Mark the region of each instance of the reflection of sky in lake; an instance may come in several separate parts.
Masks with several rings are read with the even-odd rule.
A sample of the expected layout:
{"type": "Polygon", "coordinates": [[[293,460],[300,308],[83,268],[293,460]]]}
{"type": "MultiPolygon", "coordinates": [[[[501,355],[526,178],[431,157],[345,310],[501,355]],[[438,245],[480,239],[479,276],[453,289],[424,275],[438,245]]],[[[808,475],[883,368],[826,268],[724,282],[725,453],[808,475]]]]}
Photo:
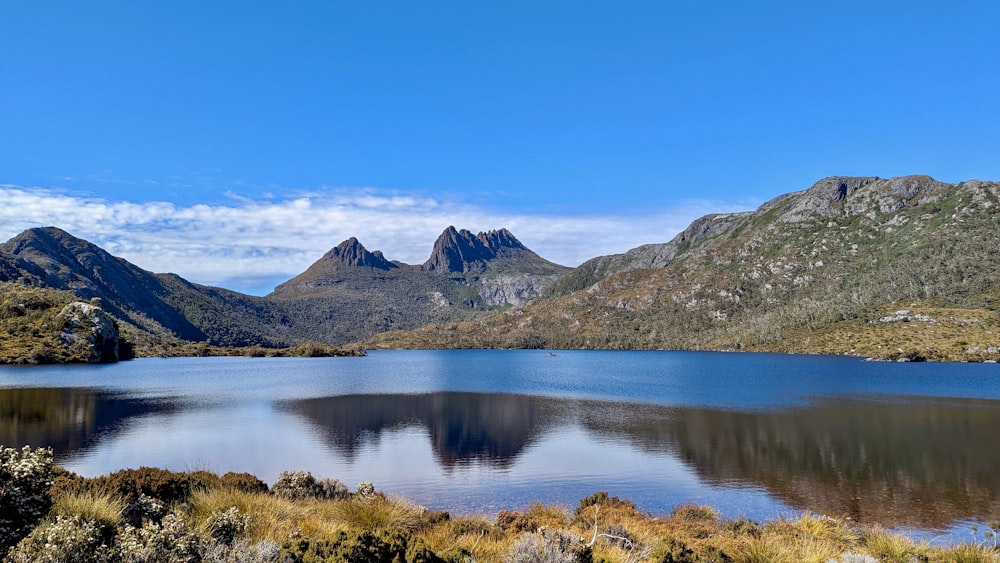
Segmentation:
{"type": "MultiPolygon", "coordinates": [[[[304,359],[185,358],[144,360],[114,365],[0,370],[0,421],[11,434],[25,418],[14,400],[3,403],[4,389],[73,389],[75,413],[90,408],[81,440],[52,439],[67,451],[57,453],[68,468],[89,476],[142,465],[181,470],[248,471],[272,483],[281,471],[301,469],[340,479],[352,487],[362,480],[435,509],[487,513],[540,500],[574,506],[579,499],[599,490],[634,500],[642,509],[661,514],[684,502],[711,504],[732,518],[740,514],[760,519],[803,508],[840,516],[856,513],[890,525],[904,523],[942,528],[962,518],[998,518],[1000,447],[988,434],[1000,424],[1000,370],[997,366],[870,364],[852,359],[745,354],[564,352],[553,358],[537,351],[459,351],[455,352],[377,352],[366,358],[304,359]],[[918,397],[953,397],[948,402],[918,397]]],[[[43,430],[54,437],[75,419],[43,410],[43,430]]]]}

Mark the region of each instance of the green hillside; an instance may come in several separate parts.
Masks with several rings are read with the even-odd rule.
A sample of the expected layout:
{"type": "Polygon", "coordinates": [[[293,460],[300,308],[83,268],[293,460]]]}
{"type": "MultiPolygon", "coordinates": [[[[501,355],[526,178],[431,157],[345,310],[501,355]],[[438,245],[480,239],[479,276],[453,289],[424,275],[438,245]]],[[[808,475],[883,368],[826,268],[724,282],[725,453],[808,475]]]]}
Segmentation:
{"type": "Polygon", "coordinates": [[[562,292],[592,282],[584,288],[470,322],[426,327],[416,331],[381,335],[365,343],[372,347],[540,347],[557,348],[766,350],[789,352],[848,353],[887,359],[984,360],[999,359],[998,317],[1000,266],[995,254],[1000,235],[1000,183],[972,181],[950,186],[924,176],[893,178],[828,178],[803,191],[777,197],[752,213],[706,216],[671,242],[593,261],[568,274],[561,285],[562,292]],[[644,267],[643,261],[656,264],[650,256],[661,256],[657,267],[644,267]]]}

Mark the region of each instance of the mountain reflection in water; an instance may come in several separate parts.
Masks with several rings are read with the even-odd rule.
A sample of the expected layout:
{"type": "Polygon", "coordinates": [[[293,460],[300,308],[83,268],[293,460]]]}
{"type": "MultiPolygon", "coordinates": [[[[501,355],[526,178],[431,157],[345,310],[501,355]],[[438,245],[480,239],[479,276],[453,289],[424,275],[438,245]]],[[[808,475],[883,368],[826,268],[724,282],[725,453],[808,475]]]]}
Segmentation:
{"type": "MultiPolygon", "coordinates": [[[[289,411],[304,416],[320,431],[329,444],[347,458],[352,458],[358,449],[370,441],[377,441],[382,432],[417,425],[427,429],[435,456],[443,467],[449,468],[477,461],[500,467],[509,467],[527,446],[559,419],[547,398],[499,394],[455,393],[442,392],[422,395],[357,395],[307,399],[287,402],[282,406],[289,411]]],[[[558,405],[564,401],[553,401],[558,405]]]]}
{"type": "Polygon", "coordinates": [[[574,426],[599,440],[627,441],[643,451],[677,456],[702,479],[716,485],[761,487],[791,507],[885,525],[940,529],[967,518],[995,518],[1000,510],[1000,444],[992,435],[1000,425],[1000,402],[983,400],[940,400],[930,399],[838,400],[774,411],[748,412],[708,408],[619,403],[519,395],[444,392],[418,395],[358,395],[296,400],[282,403],[282,409],[306,418],[330,446],[348,458],[364,445],[377,442],[383,433],[414,426],[424,427],[438,462],[445,468],[476,462],[509,469],[532,444],[574,426]]]}
{"type": "Polygon", "coordinates": [[[35,447],[51,447],[57,461],[67,459],[84,450],[105,434],[120,429],[127,420],[164,410],[165,405],[147,400],[130,398],[86,388],[20,388],[10,389],[0,388],[0,444],[10,448],[28,445],[35,447]]]}

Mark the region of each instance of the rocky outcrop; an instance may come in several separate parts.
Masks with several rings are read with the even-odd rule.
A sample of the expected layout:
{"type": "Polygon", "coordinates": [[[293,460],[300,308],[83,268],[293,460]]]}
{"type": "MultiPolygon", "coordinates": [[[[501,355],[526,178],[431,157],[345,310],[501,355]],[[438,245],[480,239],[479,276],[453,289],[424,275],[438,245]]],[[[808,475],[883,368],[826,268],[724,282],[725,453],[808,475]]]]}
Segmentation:
{"type": "Polygon", "coordinates": [[[92,304],[76,301],[65,306],[55,319],[63,325],[60,339],[66,346],[79,348],[84,346],[90,350],[88,361],[92,363],[113,362],[126,358],[120,357],[120,345],[121,341],[118,329],[113,319],[100,308],[92,304]]]}

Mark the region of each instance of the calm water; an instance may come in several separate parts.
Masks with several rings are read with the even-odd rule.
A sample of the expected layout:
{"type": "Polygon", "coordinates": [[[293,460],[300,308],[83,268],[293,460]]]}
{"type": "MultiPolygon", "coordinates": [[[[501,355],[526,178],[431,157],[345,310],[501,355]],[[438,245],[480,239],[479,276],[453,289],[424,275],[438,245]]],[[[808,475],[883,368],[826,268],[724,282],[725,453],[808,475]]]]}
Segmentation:
{"type": "Polygon", "coordinates": [[[808,510],[896,527],[957,534],[972,521],[1000,517],[1000,365],[870,363],[848,358],[681,352],[560,352],[555,357],[539,351],[378,351],[365,358],[301,359],[195,358],[142,360],[103,366],[0,368],[0,444],[52,445],[61,464],[88,477],[142,464],[178,470],[248,471],[273,484],[280,471],[303,469],[353,485],[366,479],[388,494],[402,495],[430,508],[472,513],[524,507],[534,499],[571,505],[598,489],[634,500],[642,509],[659,515],[684,502],[711,504],[731,518],[741,514],[761,519],[808,510]]]}

